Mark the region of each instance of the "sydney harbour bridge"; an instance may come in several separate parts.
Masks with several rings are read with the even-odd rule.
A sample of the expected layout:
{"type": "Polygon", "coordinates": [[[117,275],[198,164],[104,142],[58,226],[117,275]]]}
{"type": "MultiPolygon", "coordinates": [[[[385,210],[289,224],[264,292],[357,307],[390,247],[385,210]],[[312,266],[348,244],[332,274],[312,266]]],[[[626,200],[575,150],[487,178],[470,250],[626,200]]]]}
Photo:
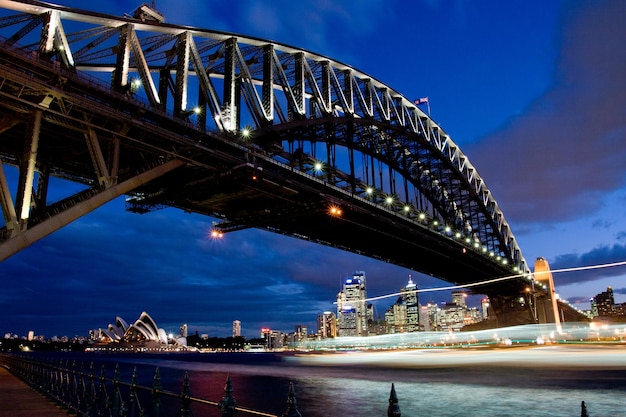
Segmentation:
{"type": "MultiPolygon", "coordinates": [[[[127,210],[143,214],[167,206],[216,218],[215,233],[221,234],[249,228],[262,229],[368,256],[437,277],[454,284],[471,286],[472,291],[488,295],[500,325],[552,321],[553,287],[534,277],[496,200],[470,161],[440,126],[411,100],[372,77],[348,65],[311,52],[266,40],[167,23],[155,8],[143,3],[131,16],[117,17],[29,0],[16,1],[0,0],[0,193],[5,226],[0,231],[0,261],[7,258],[115,198],[125,195],[127,210]],[[48,194],[58,178],[82,185],[81,191],[59,201],[49,201],[48,194]],[[3,165],[17,167],[16,183],[12,187],[3,165]]],[[[576,318],[573,311],[561,305],[561,313],[576,318]]]]}

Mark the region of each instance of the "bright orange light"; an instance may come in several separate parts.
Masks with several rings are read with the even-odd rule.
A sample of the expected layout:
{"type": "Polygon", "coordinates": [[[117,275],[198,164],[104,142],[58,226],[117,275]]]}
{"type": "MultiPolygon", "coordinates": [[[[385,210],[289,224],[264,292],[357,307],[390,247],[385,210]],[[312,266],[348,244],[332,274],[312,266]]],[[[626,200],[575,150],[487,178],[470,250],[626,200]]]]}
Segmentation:
{"type": "Polygon", "coordinates": [[[330,206],[329,210],[329,214],[333,216],[340,216],[342,215],[342,211],[340,207],[334,206],[330,206]]]}
{"type": "Polygon", "coordinates": [[[216,229],[213,229],[211,232],[211,237],[216,239],[224,237],[223,236],[223,232],[220,231],[216,229]]]}

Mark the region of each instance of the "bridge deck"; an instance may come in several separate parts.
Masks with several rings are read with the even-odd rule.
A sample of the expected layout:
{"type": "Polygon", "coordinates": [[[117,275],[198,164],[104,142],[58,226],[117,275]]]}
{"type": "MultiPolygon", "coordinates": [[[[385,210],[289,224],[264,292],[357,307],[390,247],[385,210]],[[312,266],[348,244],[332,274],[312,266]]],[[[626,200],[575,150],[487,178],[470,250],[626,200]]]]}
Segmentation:
{"type": "Polygon", "coordinates": [[[67,417],[68,413],[57,406],[43,395],[39,393],[12,374],[4,367],[0,367],[0,417],[8,416],[15,417],[32,417],[36,416],[57,417],[63,416],[67,417]]]}

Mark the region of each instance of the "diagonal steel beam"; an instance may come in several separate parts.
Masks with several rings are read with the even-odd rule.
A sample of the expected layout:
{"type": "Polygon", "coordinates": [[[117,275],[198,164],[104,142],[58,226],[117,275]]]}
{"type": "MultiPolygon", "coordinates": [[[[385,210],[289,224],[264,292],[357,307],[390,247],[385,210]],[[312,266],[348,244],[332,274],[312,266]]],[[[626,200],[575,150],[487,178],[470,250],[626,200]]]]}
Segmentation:
{"type": "Polygon", "coordinates": [[[12,200],[10,191],[1,160],[0,162],[0,202],[3,213],[6,227],[11,236],[19,228],[19,224],[16,213],[15,207],[12,200]]]}
{"type": "Polygon", "coordinates": [[[29,229],[16,234],[0,244],[0,262],[4,260],[37,241],[49,235],[112,200],[131,191],[136,188],[169,172],[177,168],[184,166],[186,162],[178,159],[174,159],[142,173],[107,189],[34,226],[29,229]]]}

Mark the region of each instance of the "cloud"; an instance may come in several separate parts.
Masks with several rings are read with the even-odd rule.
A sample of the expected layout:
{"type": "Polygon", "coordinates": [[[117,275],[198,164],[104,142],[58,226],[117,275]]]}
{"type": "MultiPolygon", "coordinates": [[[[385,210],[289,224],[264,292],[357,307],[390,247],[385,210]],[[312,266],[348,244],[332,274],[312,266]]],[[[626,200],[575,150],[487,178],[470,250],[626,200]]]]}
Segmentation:
{"type": "MultiPolygon", "coordinates": [[[[565,254],[557,256],[550,264],[551,270],[602,265],[623,262],[626,258],[626,245],[615,244],[597,247],[588,252],[580,254],[565,254]]],[[[626,266],[617,266],[615,267],[610,267],[569,272],[559,273],[554,274],[555,285],[569,285],[575,283],[597,280],[609,277],[626,276],[626,266]]]]}
{"type": "Polygon", "coordinates": [[[626,185],[626,106],[626,88],[626,49],[621,45],[626,37],[626,10],[621,0],[586,3],[569,3],[564,14],[564,28],[561,34],[560,51],[552,86],[520,115],[478,143],[467,148],[470,157],[503,207],[509,220],[531,223],[573,219],[583,213],[594,212],[602,206],[603,194],[626,185]]]}

